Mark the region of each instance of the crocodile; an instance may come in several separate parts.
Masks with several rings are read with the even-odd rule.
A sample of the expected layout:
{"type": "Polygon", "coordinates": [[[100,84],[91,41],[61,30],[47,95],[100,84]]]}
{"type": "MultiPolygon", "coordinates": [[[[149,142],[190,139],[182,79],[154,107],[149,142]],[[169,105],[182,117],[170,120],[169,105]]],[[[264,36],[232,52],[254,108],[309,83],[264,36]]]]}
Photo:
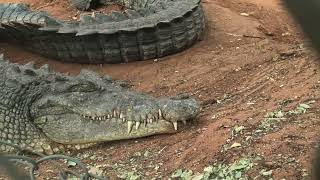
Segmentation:
{"type": "MultiPolygon", "coordinates": [[[[9,42],[15,43],[29,50],[47,57],[65,62],[92,64],[104,64],[125,63],[135,61],[160,58],[169,55],[182,51],[191,46],[197,41],[200,40],[205,27],[205,19],[203,10],[201,0],[152,0],[110,0],[106,3],[117,3],[126,6],[125,12],[114,11],[109,14],[98,13],[88,14],[82,14],[79,21],[63,21],[50,16],[46,12],[31,10],[26,4],[16,3],[0,3],[0,37],[9,42]]],[[[91,0],[78,0],[75,2],[82,2],[86,3],[84,9],[89,9],[91,0]]]]}
{"type": "MultiPolygon", "coordinates": [[[[73,76],[52,71],[47,65],[38,68],[31,62],[24,65],[14,64],[0,58],[0,140],[17,145],[22,148],[49,154],[67,150],[75,150],[88,147],[101,142],[138,138],[159,134],[175,133],[178,129],[178,124],[182,126],[196,117],[199,111],[199,106],[196,100],[185,94],[180,94],[173,97],[155,97],[132,90],[125,81],[115,80],[108,76],[102,76],[92,71],[84,69],[77,75],[73,76]]],[[[8,152],[13,151],[12,147],[0,144],[0,152],[8,152]]]]}

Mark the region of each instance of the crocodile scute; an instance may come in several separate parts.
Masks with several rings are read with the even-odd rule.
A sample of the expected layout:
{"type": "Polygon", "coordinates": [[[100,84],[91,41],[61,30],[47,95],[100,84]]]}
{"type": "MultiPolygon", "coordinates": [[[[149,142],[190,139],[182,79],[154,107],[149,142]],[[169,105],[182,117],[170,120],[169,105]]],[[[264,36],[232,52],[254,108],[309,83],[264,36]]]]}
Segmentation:
{"type": "MultiPolygon", "coordinates": [[[[179,52],[189,47],[199,40],[204,30],[205,23],[201,0],[155,0],[151,3],[147,0],[113,0],[108,3],[120,3],[128,8],[123,12],[115,11],[109,14],[105,14],[95,13],[94,16],[85,14],[81,16],[80,21],[64,21],[56,19],[41,11],[32,11],[25,4],[4,3],[0,4],[0,37],[4,38],[11,42],[16,43],[36,53],[65,62],[93,64],[116,63],[123,63],[158,58],[179,52]]],[[[90,1],[80,1],[85,3],[90,1]]]]}

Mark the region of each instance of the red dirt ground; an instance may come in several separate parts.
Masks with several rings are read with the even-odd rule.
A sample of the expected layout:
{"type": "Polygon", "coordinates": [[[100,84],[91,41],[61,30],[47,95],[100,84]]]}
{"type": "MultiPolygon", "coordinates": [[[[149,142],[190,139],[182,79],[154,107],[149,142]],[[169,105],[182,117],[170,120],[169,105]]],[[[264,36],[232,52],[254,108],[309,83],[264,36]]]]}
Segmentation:
{"type": "MultiPolygon", "coordinates": [[[[189,127],[174,135],[163,135],[134,140],[106,143],[77,153],[85,163],[98,166],[113,179],[117,179],[118,168],[136,172],[146,179],[162,179],[169,176],[174,171],[181,168],[190,169],[196,172],[202,172],[203,168],[215,162],[226,163],[245,157],[259,156],[263,159],[256,163],[249,173],[250,177],[256,177],[262,169],[273,170],[273,179],[302,179],[308,177],[313,156],[313,152],[316,145],[319,129],[319,97],[320,91],[319,60],[314,54],[307,40],[303,38],[299,29],[281,5],[278,0],[204,0],[204,4],[207,21],[207,29],[203,40],[184,52],[153,61],[152,60],[127,64],[97,66],[93,65],[66,64],[42,57],[5,43],[0,43],[0,52],[13,62],[26,63],[33,59],[39,66],[48,63],[56,71],[76,74],[83,68],[88,68],[103,74],[107,74],[116,79],[129,80],[135,90],[151,93],[156,96],[173,95],[182,92],[188,92],[198,99],[202,106],[202,110],[196,122],[189,127]],[[280,124],[278,129],[256,137],[255,132],[267,113],[281,108],[286,111],[294,109],[298,104],[313,101],[306,113],[292,116],[280,124]],[[234,126],[245,126],[243,133],[235,137],[231,134],[234,126]],[[236,142],[240,142],[244,146],[223,150],[236,142]],[[253,138],[249,144],[246,140],[248,136],[253,138]],[[142,156],[146,151],[150,152],[147,157],[142,156]]],[[[56,15],[62,14],[71,7],[63,0],[56,0],[54,4],[42,9],[56,15]]],[[[35,8],[43,5],[45,1],[35,0],[24,0],[35,8]]],[[[16,2],[19,0],[0,0],[0,2],[16,2]]]]}

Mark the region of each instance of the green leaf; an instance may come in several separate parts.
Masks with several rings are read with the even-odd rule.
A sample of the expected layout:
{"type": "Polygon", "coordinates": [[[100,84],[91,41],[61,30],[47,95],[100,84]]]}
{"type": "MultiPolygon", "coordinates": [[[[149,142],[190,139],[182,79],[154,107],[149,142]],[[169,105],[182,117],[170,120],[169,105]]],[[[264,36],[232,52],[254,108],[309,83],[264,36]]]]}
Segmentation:
{"type": "Polygon", "coordinates": [[[189,170],[185,170],[185,171],[181,169],[178,169],[178,170],[174,172],[171,176],[171,178],[176,178],[184,180],[192,180],[193,176],[193,171],[189,170]]]}
{"type": "Polygon", "coordinates": [[[299,104],[299,107],[301,107],[305,109],[310,109],[311,107],[307,104],[299,104]]]}
{"type": "Polygon", "coordinates": [[[171,177],[174,178],[182,177],[180,176],[183,174],[183,170],[181,169],[179,169],[177,170],[173,173],[171,177]]]}
{"type": "Polygon", "coordinates": [[[181,176],[182,179],[187,180],[191,180],[192,178],[193,173],[190,169],[189,171],[184,171],[181,176]]]}
{"type": "Polygon", "coordinates": [[[215,170],[214,169],[213,166],[209,166],[205,168],[204,171],[204,172],[211,173],[215,170]]]}
{"type": "Polygon", "coordinates": [[[232,166],[230,167],[231,171],[237,170],[241,170],[246,168],[248,166],[246,165],[234,165],[236,166],[232,166]]]}
{"type": "Polygon", "coordinates": [[[225,172],[221,171],[223,172],[219,172],[218,176],[222,178],[226,177],[225,176],[225,172]]]}
{"type": "Polygon", "coordinates": [[[240,132],[244,129],[246,128],[243,126],[235,126],[234,129],[234,133],[236,134],[240,132]]]}
{"type": "Polygon", "coordinates": [[[128,174],[127,172],[127,175],[126,179],[129,180],[136,180],[140,179],[140,175],[137,175],[133,172],[129,172],[128,174]]]}
{"type": "Polygon", "coordinates": [[[266,171],[265,169],[264,169],[260,171],[260,174],[263,176],[271,176],[273,172],[273,170],[266,171]]]}
{"type": "Polygon", "coordinates": [[[117,176],[121,179],[132,180],[140,180],[141,178],[141,176],[136,174],[136,172],[132,171],[128,172],[130,171],[122,171],[120,175],[117,176]]]}
{"type": "Polygon", "coordinates": [[[300,107],[300,106],[296,108],[298,112],[298,114],[305,113],[306,111],[306,109],[302,107],[300,107]]]}
{"type": "Polygon", "coordinates": [[[199,174],[201,173],[198,174],[193,176],[192,179],[193,180],[207,180],[209,179],[205,179],[203,174],[199,174]]]}
{"type": "Polygon", "coordinates": [[[282,111],[278,111],[275,115],[277,118],[281,118],[284,117],[284,113],[282,111]]]}
{"type": "Polygon", "coordinates": [[[272,112],[268,112],[265,116],[265,118],[273,118],[274,117],[274,113],[272,112]]]}
{"type": "Polygon", "coordinates": [[[241,178],[242,174],[242,173],[243,172],[239,171],[237,173],[236,171],[235,178],[237,178],[237,179],[241,178]]]}

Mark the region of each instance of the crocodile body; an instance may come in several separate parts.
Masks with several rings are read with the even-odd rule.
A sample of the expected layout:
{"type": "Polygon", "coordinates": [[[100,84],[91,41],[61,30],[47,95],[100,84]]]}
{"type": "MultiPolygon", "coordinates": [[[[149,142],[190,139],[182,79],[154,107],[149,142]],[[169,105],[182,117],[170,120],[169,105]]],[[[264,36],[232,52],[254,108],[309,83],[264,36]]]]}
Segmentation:
{"type": "Polygon", "coordinates": [[[200,37],[205,25],[203,9],[200,0],[155,0],[151,3],[147,0],[129,0],[123,1],[119,0],[114,2],[124,4],[128,9],[124,12],[113,12],[109,15],[96,13],[94,17],[90,15],[82,15],[79,22],[67,22],[58,20],[50,16],[44,12],[32,11],[24,4],[0,4],[0,20],[1,24],[0,33],[1,37],[18,44],[32,51],[51,58],[66,62],[98,64],[107,63],[120,63],[157,58],[176,53],[181,51],[193,45],[200,37]]]}
{"type": "MultiPolygon", "coordinates": [[[[136,92],[128,88],[123,82],[100,76],[91,71],[83,70],[78,76],[70,76],[49,71],[46,65],[36,70],[32,63],[24,65],[13,64],[0,59],[0,140],[18,145],[22,148],[43,152],[50,154],[61,150],[85,148],[97,143],[102,142],[143,137],[158,134],[171,133],[178,129],[179,122],[186,122],[196,116],[199,108],[197,102],[193,99],[185,96],[181,96],[170,98],[155,98],[149,95],[136,92]]],[[[0,144],[0,152],[12,151],[11,147],[0,144]]]]}

